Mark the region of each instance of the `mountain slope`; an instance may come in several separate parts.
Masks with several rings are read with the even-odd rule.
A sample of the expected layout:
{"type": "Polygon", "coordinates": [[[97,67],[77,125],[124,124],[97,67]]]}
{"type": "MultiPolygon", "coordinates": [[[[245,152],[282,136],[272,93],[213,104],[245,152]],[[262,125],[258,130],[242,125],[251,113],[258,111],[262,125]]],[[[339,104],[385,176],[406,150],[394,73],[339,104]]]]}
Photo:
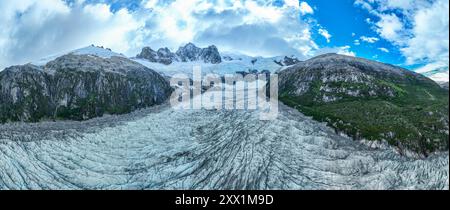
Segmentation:
{"type": "Polygon", "coordinates": [[[402,149],[409,149],[427,155],[431,152],[438,150],[448,150],[449,146],[448,135],[448,90],[441,89],[438,84],[419,74],[393,66],[363,59],[334,54],[326,54],[311,59],[279,72],[280,82],[280,100],[289,105],[297,108],[306,114],[312,116],[317,120],[326,122],[338,131],[342,131],[356,139],[381,140],[387,140],[390,144],[395,145],[402,149]]]}
{"type": "Polygon", "coordinates": [[[141,108],[162,103],[170,96],[171,89],[167,81],[156,72],[126,58],[115,56],[104,58],[92,55],[70,53],[47,63],[43,66],[36,66],[31,64],[9,67],[0,73],[0,122],[15,121],[29,121],[34,122],[43,119],[62,119],[83,120],[101,116],[106,113],[113,114],[126,113],[141,108]]]}

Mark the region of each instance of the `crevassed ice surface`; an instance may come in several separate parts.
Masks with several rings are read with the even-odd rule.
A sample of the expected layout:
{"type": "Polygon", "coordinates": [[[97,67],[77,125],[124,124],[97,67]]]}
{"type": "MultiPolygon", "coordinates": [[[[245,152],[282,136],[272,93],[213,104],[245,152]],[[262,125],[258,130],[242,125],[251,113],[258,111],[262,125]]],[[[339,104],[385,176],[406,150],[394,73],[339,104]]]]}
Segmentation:
{"type": "Polygon", "coordinates": [[[260,121],[258,111],[242,111],[175,110],[166,105],[151,108],[120,116],[108,116],[84,122],[46,122],[35,124],[12,124],[0,125],[0,189],[449,189],[449,153],[436,154],[426,159],[414,159],[400,156],[391,148],[371,149],[346,137],[336,135],[333,131],[322,124],[313,121],[292,109],[280,104],[280,113],[278,119],[273,121],[260,121]]]}

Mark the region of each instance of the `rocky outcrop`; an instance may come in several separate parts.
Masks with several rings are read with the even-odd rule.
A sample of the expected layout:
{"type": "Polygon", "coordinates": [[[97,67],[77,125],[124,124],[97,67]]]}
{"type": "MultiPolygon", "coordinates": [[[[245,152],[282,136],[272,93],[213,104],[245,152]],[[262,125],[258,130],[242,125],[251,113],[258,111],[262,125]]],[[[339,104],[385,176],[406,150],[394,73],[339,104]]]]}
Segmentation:
{"type": "Polygon", "coordinates": [[[157,63],[161,63],[167,65],[171,64],[172,62],[180,60],[178,58],[178,57],[167,48],[161,48],[157,51],[155,51],[149,47],[144,47],[141,53],[136,56],[138,58],[147,60],[151,62],[157,63]]]}
{"type": "Polygon", "coordinates": [[[167,65],[169,65],[174,62],[185,62],[202,61],[205,63],[217,64],[222,62],[222,59],[218,50],[216,46],[213,45],[206,48],[200,48],[189,42],[186,46],[180,47],[176,53],[172,53],[168,48],[161,48],[157,51],[152,50],[150,47],[144,47],[141,53],[136,56],[136,58],[144,59],[156,63],[161,63],[167,65]]]}
{"type": "Polygon", "coordinates": [[[221,57],[216,46],[209,46],[209,47],[202,49],[199,56],[199,60],[201,60],[207,63],[217,64],[222,62],[221,57]]]}
{"type": "Polygon", "coordinates": [[[171,92],[170,86],[166,80],[156,72],[126,58],[120,57],[103,58],[91,55],[82,55],[68,54],[48,63],[44,66],[26,65],[9,67],[0,73],[0,122],[17,121],[35,122],[44,119],[61,119],[84,120],[108,114],[120,114],[130,112],[137,109],[163,103],[169,96],[171,92]]]}
{"type": "Polygon", "coordinates": [[[275,63],[281,66],[289,66],[294,65],[301,62],[299,59],[293,56],[290,57],[286,56],[281,60],[274,60],[275,63]]]}

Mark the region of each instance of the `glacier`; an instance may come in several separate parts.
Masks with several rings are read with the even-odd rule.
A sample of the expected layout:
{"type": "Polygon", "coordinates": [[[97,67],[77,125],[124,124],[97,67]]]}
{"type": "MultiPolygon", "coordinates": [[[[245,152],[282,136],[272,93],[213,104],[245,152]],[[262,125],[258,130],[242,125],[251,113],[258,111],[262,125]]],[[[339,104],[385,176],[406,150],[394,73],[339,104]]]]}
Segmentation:
{"type": "Polygon", "coordinates": [[[296,110],[280,104],[278,120],[260,122],[258,110],[177,110],[165,104],[118,116],[111,115],[82,122],[69,121],[30,123],[12,123],[0,125],[0,189],[286,189],[293,190],[326,189],[449,189],[449,152],[437,153],[425,159],[412,158],[399,155],[393,147],[383,147],[373,148],[344,136],[336,134],[332,129],[303,115],[296,110]]]}
{"type": "MultiPolygon", "coordinates": [[[[426,159],[402,156],[393,147],[355,141],[344,135],[336,134],[334,130],[305,116],[294,109],[280,103],[278,119],[270,121],[261,121],[259,110],[177,110],[167,103],[120,116],[110,115],[81,122],[69,121],[0,124],[0,189],[186,189],[282,189],[293,190],[342,189],[449,189],[449,152],[434,153],[426,159]]],[[[177,63],[167,66],[138,59],[134,60],[165,75],[173,75],[179,73],[191,74],[193,65],[201,66],[204,73],[231,74],[249,69],[268,70],[272,73],[284,68],[272,61],[280,58],[258,58],[257,63],[250,62],[256,58],[227,54],[235,59],[216,65],[197,62],[177,63]]],[[[121,56],[121,55],[99,47],[90,46],[70,52],[76,54],[92,54],[102,57],[121,56]]],[[[37,64],[43,64],[57,57],[57,55],[40,60],[37,64]]]]}

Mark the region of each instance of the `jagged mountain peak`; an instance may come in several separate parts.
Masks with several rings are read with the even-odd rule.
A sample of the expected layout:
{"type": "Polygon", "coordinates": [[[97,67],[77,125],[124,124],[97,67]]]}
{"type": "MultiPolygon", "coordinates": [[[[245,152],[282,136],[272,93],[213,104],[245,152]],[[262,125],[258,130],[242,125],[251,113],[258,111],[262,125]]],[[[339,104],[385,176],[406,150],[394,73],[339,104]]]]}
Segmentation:
{"type": "Polygon", "coordinates": [[[208,63],[217,64],[222,62],[220,54],[216,46],[212,45],[205,48],[198,48],[194,43],[189,43],[183,46],[182,46],[174,53],[170,51],[167,47],[161,48],[157,51],[155,51],[149,47],[144,47],[141,52],[141,53],[136,56],[136,58],[145,60],[149,61],[153,63],[161,63],[166,65],[170,65],[174,62],[184,62],[203,61],[204,63],[208,63]]]}
{"type": "Polygon", "coordinates": [[[285,56],[282,58],[274,58],[274,62],[279,65],[282,66],[291,66],[301,62],[301,60],[299,60],[296,56],[292,55],[290,56],[285,56]]]}

